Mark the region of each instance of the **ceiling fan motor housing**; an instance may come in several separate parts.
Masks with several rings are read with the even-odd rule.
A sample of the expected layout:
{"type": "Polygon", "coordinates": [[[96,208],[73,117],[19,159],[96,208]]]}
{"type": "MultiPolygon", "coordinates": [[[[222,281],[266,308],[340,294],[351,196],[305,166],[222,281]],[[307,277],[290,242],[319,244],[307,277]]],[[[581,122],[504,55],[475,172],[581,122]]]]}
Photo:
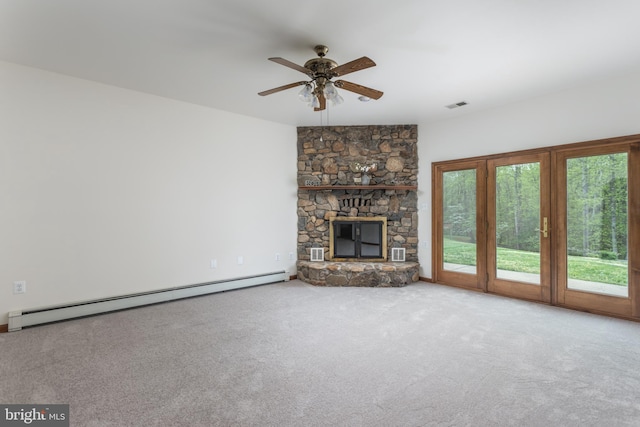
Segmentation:
{"type": "Polygon", "coordinates": [[[327,46],[321,45],[314,46],[314,50],[319,57],[308,60],[303,67],[311,71],[310,75],[314,80],[319,77],[323,77],[327,79],[331,79],[334,76],[329,74],[330,71],[338,66],[337,62],[331,59],[325,57],[329,50],[327,46]]]}
{"type": "Polygon", "coordinates": [[[332,69],[337,67],[339,65],[335,61],[327,58],[313,58],[305,63],[303,66],[313,72],[314,75],[321,74],[328,74],[332,69]]]}

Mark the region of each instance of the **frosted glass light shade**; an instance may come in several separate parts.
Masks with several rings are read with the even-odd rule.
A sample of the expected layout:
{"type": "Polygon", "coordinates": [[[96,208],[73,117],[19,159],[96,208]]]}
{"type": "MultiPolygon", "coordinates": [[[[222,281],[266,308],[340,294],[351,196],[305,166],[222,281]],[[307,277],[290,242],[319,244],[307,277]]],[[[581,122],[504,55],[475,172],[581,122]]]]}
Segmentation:
{"type": "Polygon", "coordinates": [[[308,103],[313,101],[313,96],[314,98],[313,91],[313,86],[310,84],[306,84],[304,88],[300,91],[298,95],[301,101],[307,102],[308,103]]]}
{"type": "Polygon", "coordinates": [[[344,101],[343,97],[340,95],[336,93],[336,95],[331,99],[333,107],[334,106],[336,106],[342,104],[344,101]]]}
{"type": "Polygon", "coordinates": [[[333,83],[328,81],[325,85],[324,89],[324,93],[327,98],[328,99],[332,100],[332,98],[339,94],[338,93],[333,83]]]}

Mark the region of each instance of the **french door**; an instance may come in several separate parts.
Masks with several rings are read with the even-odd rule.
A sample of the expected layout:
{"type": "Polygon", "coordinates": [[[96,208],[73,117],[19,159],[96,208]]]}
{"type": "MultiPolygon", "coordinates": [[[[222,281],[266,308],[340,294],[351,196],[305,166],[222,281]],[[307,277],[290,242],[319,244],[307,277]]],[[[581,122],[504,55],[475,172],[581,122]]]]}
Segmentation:
{"type": "Polygon", "coordinates": [[[557,225],[557,244],[555,254],[557,277],[556,304],[627,317],[640,317],[638,296],[639,274],[638,266],[640,230],[639,222],[640,174],[638,170],[640,157],[640,142],[563,149],[554,154],[554,168],[557,172],[555,221],[557,225]]]}
{"type": "Polygon", "coordinates": [[[486,237],[486,172],[485,161],[464,161],[441,165],[434,169],[432,178],[435,214],[433,215],[434,245],[440,249],[433,252],[434,277],[443,284],[480,290],[486,290],[486,248],[484,244],[486,237]]]}
{"type": "Polygon", "coordinates": [[[436,282],[514,297],[618,316],[640,318],[640,136],[635,136],[514,153],[457,161],[434,163],[432,171],[433,195],[433,278],[436,282]]]}
{"type": "Polygon", "coordinates": [[[487,267],[487,290],[499,294],[532,300],[550,302],[551,298],[550,284],[551,280],[550,257],[551,242],[549,153],[539,153],[527,155],[511,156],[487,161],[488,176],[487,185],[487,267]]]}

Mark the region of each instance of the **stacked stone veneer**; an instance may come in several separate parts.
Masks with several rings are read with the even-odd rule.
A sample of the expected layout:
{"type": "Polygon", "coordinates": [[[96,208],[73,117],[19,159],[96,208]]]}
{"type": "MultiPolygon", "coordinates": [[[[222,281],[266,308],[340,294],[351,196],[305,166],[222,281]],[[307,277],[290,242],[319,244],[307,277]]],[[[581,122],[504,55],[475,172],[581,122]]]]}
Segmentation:
{"type": "MultiPolygon", "coordinates": [[[[375,185],[404,185],[417,186],[418,163],[417,148],[417,125],[383,125],[371,126],[298,127],[298,186],[307,186],[311,183],[322,185],[357,185],[356,179],[361,177],[360,173],[351,171],[350,164],[357,162],[363,164],[377,164],[377,171],[371,173],[371,188],[353,190],[335,189],[324,190],[298,189],[298,278],[312,283],[304,274],[309,272],[310,248],[321,247],[325,249],[325,260],[329,255],[329,219],[336,216],[364,217],[387,216],[387,256],[390,260],[391,247],[405,247],[407,262],[415,263],[415,269],[406,274],[417,279],[417,249],[418,245],[417,222],[417,196],[415,190],[375,189],[375,185]]],[[[342,269],[333,264],[332,271],[348,271],[351,278],[355,268],[342,269]]],[[[388,271],[393,263],[383,269],[388,271]]],[[[384,271],[378,267],[375,271],[384,271]]]]}

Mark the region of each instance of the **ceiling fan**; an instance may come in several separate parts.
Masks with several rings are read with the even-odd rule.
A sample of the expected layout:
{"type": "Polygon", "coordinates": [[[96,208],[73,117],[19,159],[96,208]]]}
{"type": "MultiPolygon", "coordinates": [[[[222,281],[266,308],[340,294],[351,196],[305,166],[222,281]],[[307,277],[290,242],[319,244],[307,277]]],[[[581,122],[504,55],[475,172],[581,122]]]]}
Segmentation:
{"type": "Polygon", "coordinates": [[[339,77],[353,72],[372,67],[376,65],[371,59],[365,56],[347,63],[339,65],[333,60],[325,57],[329,49],[323,45],[316,45],[314,50],[319,57],[308,60],[303,67],[280,57],[268,58],[269,60],[301,72],[307,75],[311,80],[292,83],[258,93],[261,97],[298,86],[305,85],[299,94],[300,99],[306,102],[317,111],[325,110],[327,98],[335,105],[342,103],[343,99],[335,88],[343,89],[361,95],[361,99],[378,99],[382,96],[383,92],[354,83],[342,80],[330,81],[335,77],[339,77]]]}

